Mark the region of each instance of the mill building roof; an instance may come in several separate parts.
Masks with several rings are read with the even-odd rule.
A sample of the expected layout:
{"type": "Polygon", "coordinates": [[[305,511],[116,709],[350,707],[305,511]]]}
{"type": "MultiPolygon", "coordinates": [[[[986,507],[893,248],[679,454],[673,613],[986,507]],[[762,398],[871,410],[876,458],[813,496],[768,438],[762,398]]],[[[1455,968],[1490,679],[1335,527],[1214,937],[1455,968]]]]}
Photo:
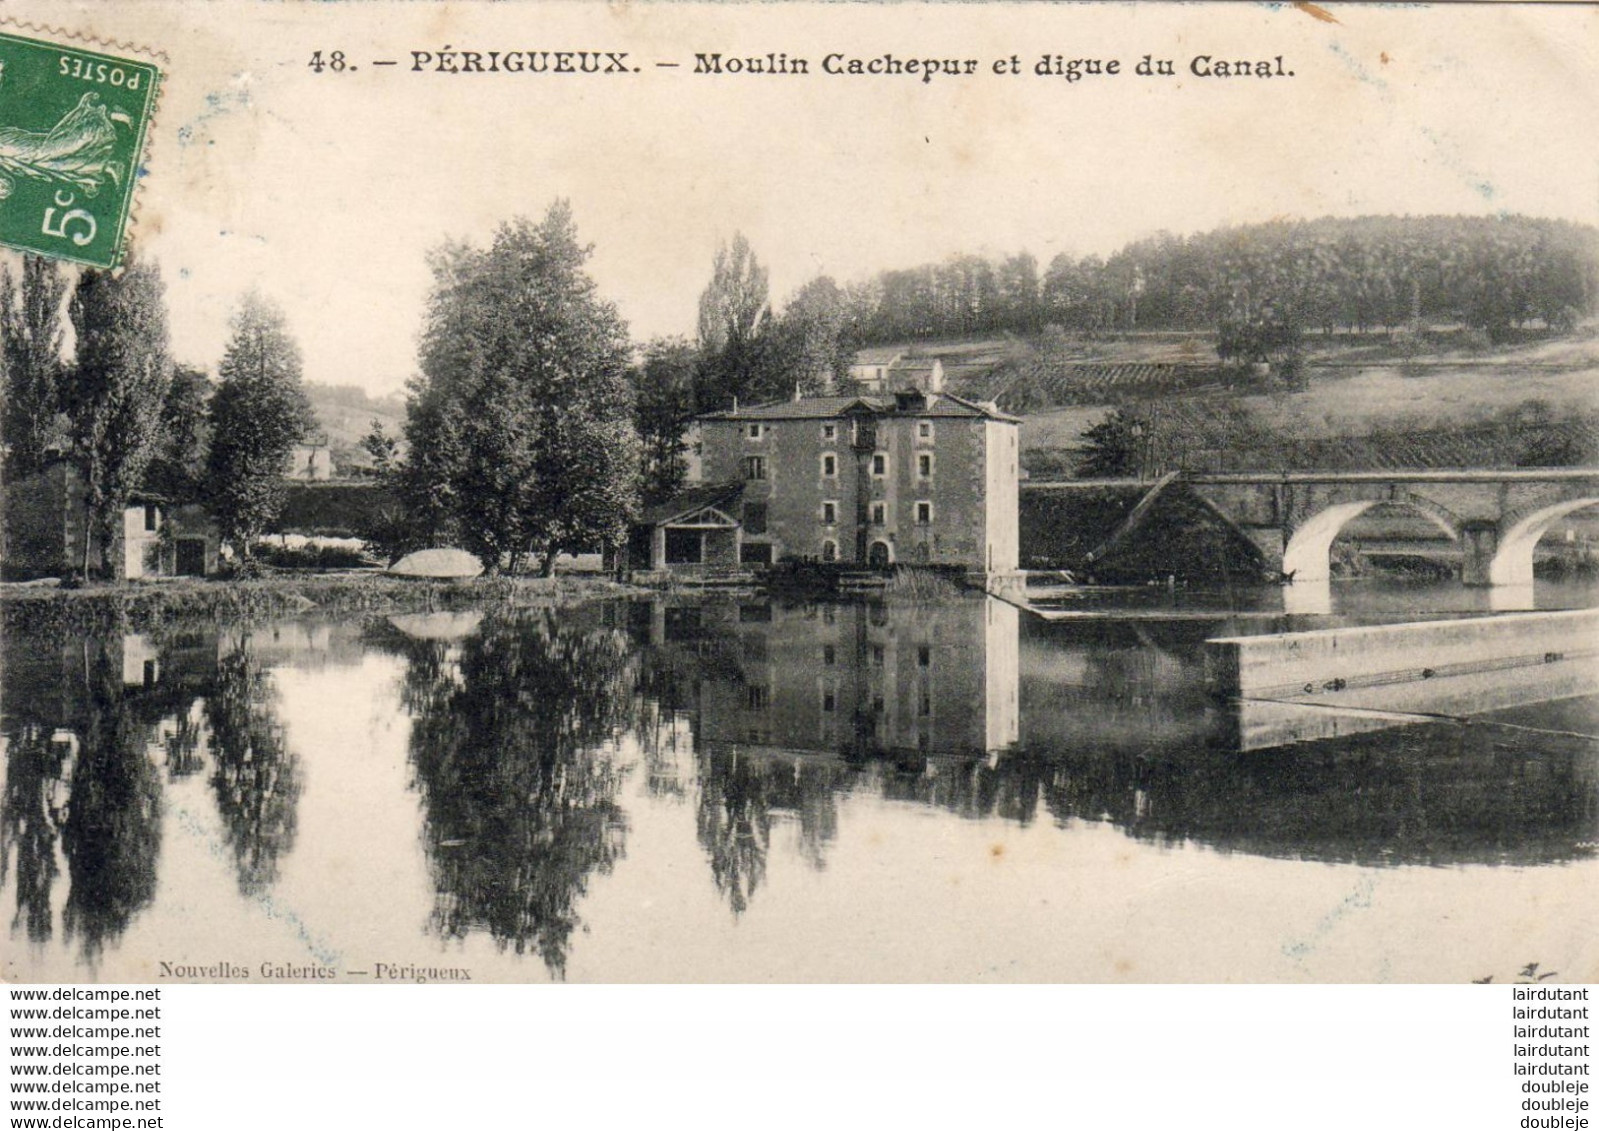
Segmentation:
{"type": "Polygon", "coordinates": [[[772,402],[701,415],[698,419],[705,421],[742,421],[821,420],[841,418],[858,413],[925,418],[987,419],[1018,424],[1020,419],[1003,412],[990,403],[974,401],[950,394],[898,394],[816,397],[772,402]]]}

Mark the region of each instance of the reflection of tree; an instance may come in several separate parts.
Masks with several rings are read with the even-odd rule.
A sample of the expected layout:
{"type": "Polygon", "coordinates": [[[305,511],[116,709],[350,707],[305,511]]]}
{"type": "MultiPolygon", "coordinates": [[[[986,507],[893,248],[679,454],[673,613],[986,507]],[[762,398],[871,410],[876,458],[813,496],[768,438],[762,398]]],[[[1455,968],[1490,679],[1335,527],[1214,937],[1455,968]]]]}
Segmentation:
{"type": "Polygon", "coordinates": [[[125,931],[135,914],[153,899],[161,840],[161,791],[159,770],[150,757],[151,742],[167,708],[160,689],[125,687],[123,680],[124,639],[120,637],[89,639],[70,649],[54,638],[28,640],[20,651],[27,659],[10,667],[7,699],[28,703],[32,716],[8,716],[6,782],[0,813],[0,882],[7,878],[15,854],[17,906],[13,927],[23,926],[30,940],[44,941],[53,935],[52,891],[58,873],[57,840],[67,861],[69,884],[63,915],[66,934],[81,938],[86,957],[93,958],[125,931]]]}
{"type": "Polygon", "coordinates": [[[156,886],[156,865],[161,843],[161,788],[158,774],[147,753],[152,733],[149,724],[139,719],[120,682],[120,668],[102,648],[90,663],[90,692],[85,723],[71,778],[70,802],[62,836],[71,882],[63,918],[68,934],[82,937],[85,953],[93,957],[126,929],[134,914],[152,900],[156,886]]]}
{"type": "Polygon", "coordinates": [[[298,759],[287,749],[282,728],[273,710],[274,697],[268,675],[253,655],[246,641],[218,661],[214,683],[206,704],[214,767],[211,783],[234,859],[241,892],[255,895],[276,880],[280,858],[292,848],[296,830],[300,784],[298,759]]]}
{"type": "Polygon", "coordinates": [[[165,737],[168,775],[173,781],[189,777],[203,769],[204,760],[199,749],[202,731],[201,723],[186,709],[182,709],[174,716],[172,732],[165,737]]]}
{"type": "Polygon", "coordinates": [[[820,765],[804,765],[797,770],[794,780],[798,805],[800,853],[813,868],[819,871],[825,867],[826,846],[836,839],[838,831],[838,795],[845,787],[843,781],[852,775],[852,771],[840,767],[820,765]]]}
{"type": "Polygon", "coordinates": [[[710,861],[713,879],[735,914],[742,914],[765,876],[774,813],[792,813],[798,818],[798,851],[811,866],[819,870],[825,866],[825,846],[836,837],[838,824],[837,795],[855,772],[853,768],[837,763],[806,763],[798,766],[781,759],[762,759],[720,750],[704,754],[700,760],[697,829],[699,840],[710,861]]]}
{"type": "Polygon", "coordinates": [[[1041,778],[1048,770],[1036,759],[1023,751],[1007,751],[994,765],[974,758],[941,760],[933,774],[914,764],[883,769],[880,788],[883,798],[896,801],[914,801],[968,819],[999,817],[1025,826],[1035,818],[1041,778]]]}
{"type": "Polygon", "coordinates": [[[698,840],[709,857],[714,881],[719,891],[727,897],[734,914],[741,914],[748,906],[749,900],[764,878],[770,835],[770,804],[766,796],[765,779],[757,765],[736,753],[707,755],[702,761],[697,819],[698,840]]]}
{"type": "Polygon", "coordinates": [[[58,869],[55,853],[56,841],[62,818],[57,787],[64,770],[66,747],[51,742],[49,728],[33,722],[18,721],[7,725],[7,765],[3,807],[0,811],[0,884],[6,879],[15,850],[17,877],[17,908],[12,927],[25,923],[29,940],[46,941],[52,933],[51,892],[58,869]]]}
{"type": "Polygon", "coordinates": [[[651,797],[680,803],[687,795],[685,763],[692,752],[692,739],[687,727],[687,717],[660,708],[659,704],[644,698],[637,705],[638,728],[637,732],[644,764],[646,790],[651,797]]]}
{"type": "Polygon", "coordinates": [[[457,671],[442,661],[443,649],[421,647],[408,671],[405,699],[414,717],[410,746],[426,814],[426,838],[438,892],[432,927],[445,937],[458,938],[485,929],[499,945],[538,953],[555,976],[563,974],[572,934],[580,922],[576,909],[591,872],[606,873],[623,854],[626,822],[617,798],[622,774],[605,748],[631,707],[630,650],[623,632],[579,627],[547,610],[489,619],[461,644],[457,671]]]}

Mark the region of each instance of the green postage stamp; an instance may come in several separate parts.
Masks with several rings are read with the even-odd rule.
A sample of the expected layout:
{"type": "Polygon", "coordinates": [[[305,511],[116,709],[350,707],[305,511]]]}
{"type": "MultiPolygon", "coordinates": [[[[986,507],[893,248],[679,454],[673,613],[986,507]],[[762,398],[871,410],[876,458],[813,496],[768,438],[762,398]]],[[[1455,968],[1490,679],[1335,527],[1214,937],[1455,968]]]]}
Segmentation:
{"type": "Polygon", "coordinates": [[[121,252],[140,170],[139,163],[160,80],[159,68],[148,62],[12,35],[0,28],[0,244],[46,256],[103,268],[115,267],[121,252]]]}

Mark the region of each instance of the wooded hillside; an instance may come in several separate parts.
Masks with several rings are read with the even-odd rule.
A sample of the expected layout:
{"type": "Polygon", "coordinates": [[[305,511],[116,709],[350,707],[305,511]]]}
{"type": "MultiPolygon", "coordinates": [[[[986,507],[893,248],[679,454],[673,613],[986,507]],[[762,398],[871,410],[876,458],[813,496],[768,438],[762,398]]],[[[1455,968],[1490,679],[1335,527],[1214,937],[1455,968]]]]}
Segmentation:
{"type": "Polygon", "coordinates": [[[1599,289],[1599,231],[1587,225],[1525,217],[1377,216],[1276,222],[1217,230],[1185,238],[1164,233],[1129,245],[1107,258],[1059,255],[1043,269],[1029,252],[999,259],[962,254],[940,263],[882,273],[845,289],[848,332],[861,345],[1003,332],[1030,333],[1052,324],[1070,331],[1208,329],[1269,314],[1308,330],[1389,328],[1410,323],[1459,324],[1496,334],[1532,322],[1562,329],[1593,310],[1599,289]]]}

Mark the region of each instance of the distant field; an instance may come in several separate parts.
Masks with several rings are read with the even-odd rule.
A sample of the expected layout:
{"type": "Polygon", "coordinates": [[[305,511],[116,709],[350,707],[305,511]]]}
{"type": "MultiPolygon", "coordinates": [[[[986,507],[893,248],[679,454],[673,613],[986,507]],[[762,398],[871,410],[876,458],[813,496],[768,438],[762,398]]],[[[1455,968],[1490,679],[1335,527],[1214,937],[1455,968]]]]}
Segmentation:
{"type": "MultiPolygon", "coordinates": [[[[1324,437],[1367,432],[1375,425],[1392,426],[1411,421],[1417,426],[1468,423],[1533,402],[1544,402],[1555,416],[1599,411],[1599,365],[1565,372],[1517,371],[1511,366],[1488,366],[1477,363],[1406,376],[1390,365],[1357,370],[1312,371],[1310,387],[1304,391],[1205,397],[1206,401],[1224,400],[1248,411],[1264,426],[1307,437],[1324,437]]],[[[1082,432],[1104,417],[1114,405],[1104,404],[1054,409],[1023,417],[1022,448],[1076,448],[1082,432]]],[[[1160,405],[1132,406],[1158,415],[1160,405]]]]}
{"type": "MultiPolygon", "coordinates": [[[[1567,426],[1599,413],[1599,342],[1592,337],[1554,341],[1490,352],[1448,351],[1364,362],[1351,355],[1370,352],[1370,347],[1313,354],[1308,370],[1309,386],[1299,391],[1255,392],[1208,391],[1192,395],[1066,406],[1025,414],[1022,429],[1023,451],[1063,451],[1081,447],[1081,434],[1117,406],[1154,420],[1235,414],[1247,419],[1249,430],[1271,433],[1285,441],[1350,439],[1350,458],[1360,458],[1358,438],[1404,431],[1444,433],[1457,437],[1500,429],[1508,419],[1524,420],[1528,437],[1552,425],[1567,426]]],[[[1485,440],[1451,440],[1445,435],[1430,445],[1428,460],[1448,459],[1450,442],[1472,452],[1485,440]]]]}

